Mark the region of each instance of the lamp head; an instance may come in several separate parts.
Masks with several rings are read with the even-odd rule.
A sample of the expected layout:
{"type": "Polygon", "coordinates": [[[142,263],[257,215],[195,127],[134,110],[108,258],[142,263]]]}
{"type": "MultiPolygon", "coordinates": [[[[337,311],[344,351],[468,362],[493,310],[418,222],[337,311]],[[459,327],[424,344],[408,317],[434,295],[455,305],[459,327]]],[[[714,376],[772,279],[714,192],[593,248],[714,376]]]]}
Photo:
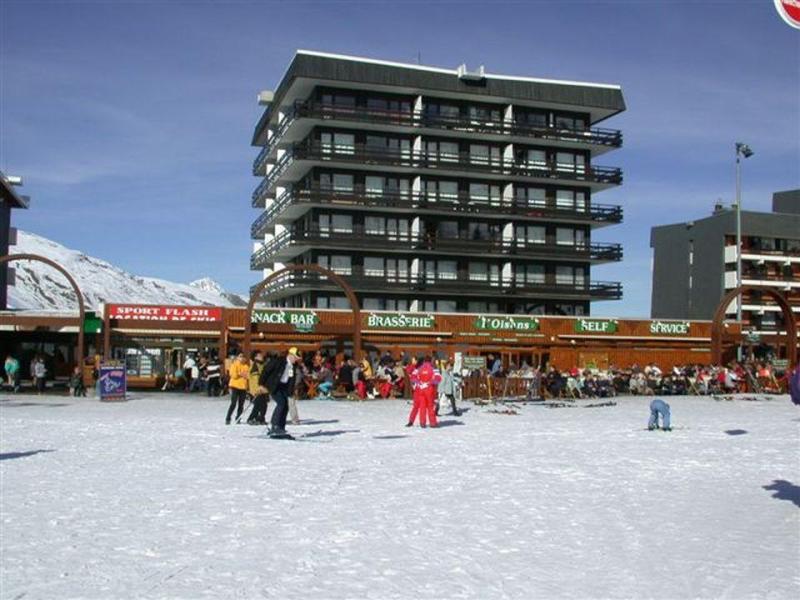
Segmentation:
{"type": "Polygon", "coordinates": [[[736,144],[736,151],[737,155],[741,155],[745,158],[748,158],[754,154],[751,148],[747,144],[738,142],[736,144]]]}

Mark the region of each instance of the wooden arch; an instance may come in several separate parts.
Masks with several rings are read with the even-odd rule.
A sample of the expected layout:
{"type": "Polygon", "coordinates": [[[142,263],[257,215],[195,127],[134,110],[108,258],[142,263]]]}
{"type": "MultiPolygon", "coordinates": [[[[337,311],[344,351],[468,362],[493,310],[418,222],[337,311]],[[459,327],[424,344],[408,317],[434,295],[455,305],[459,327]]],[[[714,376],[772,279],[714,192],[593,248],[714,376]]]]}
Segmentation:
{"type": "Polygon", "coordinates": [[[75,280],[66,269],[59,264],[52,260],[42,256],[34,254],[14,254],[0,257],[0,265],[15,261],[28,260],[41,262],[52,267],[61,273],[68,281],[76,295],[78,302],[79,311],[78,322],[78,342],[76,350],[76,355],[79,366],[82,366],[84,357],[84,331],[85,307],[83,295],[75,280]]]}
{"type": "Polygon", "coordinates": [[[722,340],[726,310],[733,300],[749,291],[759,291],[767,294],[774,299],[781,309],[784,317],[784,323],[787,333],[787,357],[789,366],[797,364],[797,323],[792,309],[785,296],[775,289],[761,286],[745,285],[733,289],[724,296],[716,310],[712,324],[711,339],[712,362],[718,365],[722,364],[722,340]]]}
{"type": "Polygon", "coordinates": [[[252,314],[256,301],[267,286],[281,276],[290,272],[315,272],[326,277],[335,283],[342,289],[350,304],[353,315],[353,356],[354,360],[360,360],[362,352],[360,307],[356,296],[352,288],[342,277],[327,269],[315,264],[290,264],[279,270],[274,272],[256,286],[252,292],[245,313],[245,331],[243,343],[245,355],[249,357],[251,350],[252,320],[252,314]]]}

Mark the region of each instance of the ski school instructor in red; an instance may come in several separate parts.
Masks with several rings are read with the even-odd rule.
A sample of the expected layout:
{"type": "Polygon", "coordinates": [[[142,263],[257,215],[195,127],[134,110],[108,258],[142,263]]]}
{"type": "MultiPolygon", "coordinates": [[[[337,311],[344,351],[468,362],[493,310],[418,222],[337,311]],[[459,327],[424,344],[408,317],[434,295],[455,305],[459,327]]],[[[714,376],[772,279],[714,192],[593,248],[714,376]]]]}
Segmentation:
{"type": "Polygon", "coordinates": [[[435,412],[434,403],[437,396],[437,387],[442,379],[440,371],[432,364],[430,355],[423,358],[418,358],[416,367],[411,372],[409,377],[413,392],[413,407],[408,420],[407,427],[413,426],[419,412],[420,427],[425,428],[429,419],[431,427],[438,427],[438,422],[435,412]]]}

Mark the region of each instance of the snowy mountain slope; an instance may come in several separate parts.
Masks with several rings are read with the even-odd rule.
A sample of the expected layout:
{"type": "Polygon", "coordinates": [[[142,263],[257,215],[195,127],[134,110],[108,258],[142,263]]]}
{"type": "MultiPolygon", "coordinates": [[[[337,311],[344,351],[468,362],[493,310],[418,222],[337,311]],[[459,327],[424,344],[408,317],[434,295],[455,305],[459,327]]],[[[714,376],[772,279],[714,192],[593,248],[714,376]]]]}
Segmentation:
{"type": "MultiPolygon", "coordinates": [[[[18,231],[18,244],[10,249],[14,254],[31,253],[53,259],[64,267],[76,280],[84,295],[87,309],[92,310],[105,302],[160,304],[238,306],[244,304],[244,299],[226,291],[210,278],[204,278],[187,285],[160,279],[133,275],[105,261],[65,247],[46,238],[24,231],[18,231]]],[[[31,261],[11,263],[16,272],[16,284],[9,288],[9,306],[16,309],[57,310],[72,310],[76,307],[74,295],[68,283],[61,274],[47,265],[31,261]]]]}

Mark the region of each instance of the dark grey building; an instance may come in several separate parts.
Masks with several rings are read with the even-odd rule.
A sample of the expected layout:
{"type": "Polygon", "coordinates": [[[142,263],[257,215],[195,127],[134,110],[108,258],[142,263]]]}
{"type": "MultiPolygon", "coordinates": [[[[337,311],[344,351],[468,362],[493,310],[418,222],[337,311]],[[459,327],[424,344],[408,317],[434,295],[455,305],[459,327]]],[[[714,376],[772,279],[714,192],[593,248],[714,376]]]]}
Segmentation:
{"type": "MultiPolygon", "coordinates": [[[[11,210],[18,208],[29,208],[29,197],[18,194],[14,187],[20,183],[19,179],[7,176],[0,172],[0,256],[8,255],[9,247],[16,244],[16,230],[11,227],[11,210]]],[[[5,310],[7,306],[7,286],[13,282],[13,267],[5,263],[0,266],[0,310],[5,310]]]]}
{"type": "MultiPolygon", "coordinates": [[[[289,263],[320,264],[346,277],[365,309],[589,315],[591,301],[621,298],[620,283],[591,281],[591,265],[622,259],[621,245],[592,242],[592,231],[622,221],[621,207],[596,203],[594,195],[623,181],[620,168],[597,166],[593,159],[622,145],[622,134],[617,130],[598,128],[596,124],[626,109],[620,86],[494,75],[483,70],[445,69],[298,50],[274,93],[261,93],[260,102],[267,106],[255,129],[252,144],[261,148],[252,169],[260,179],[251,203],[262,212],[250,228],[255,244],[250,266],[264,277],[289,263]]],[[[347,302],[335,286],[313,274],[298,272],[284,276],[268,289],[273,305],[340,309],[347,302]]]]}
{"type": "MultiPolygon", "coordinates": [[[[651,318],[710,319],[724,294],[736,286],[736,215],[734,209],[717,207],[712,215],[695,221],[655,227],[651,231],[651,245],[654,249],[651,318]]],[[[744,284],[776,288],[788,295],[795,311],[800,313],[800,190],[774,193],[772,213],[743,211],[741,215],[742,227],[742,279],[744,284]]],[[[779,309],[772,300],[758,292],[745,295],[742,302],[743,320],[750,330],[773,331],[782,327],[783,320],[779,309]]],[[[732,316],[737,308],[735,302],[727,309],[732,316]]]]}

